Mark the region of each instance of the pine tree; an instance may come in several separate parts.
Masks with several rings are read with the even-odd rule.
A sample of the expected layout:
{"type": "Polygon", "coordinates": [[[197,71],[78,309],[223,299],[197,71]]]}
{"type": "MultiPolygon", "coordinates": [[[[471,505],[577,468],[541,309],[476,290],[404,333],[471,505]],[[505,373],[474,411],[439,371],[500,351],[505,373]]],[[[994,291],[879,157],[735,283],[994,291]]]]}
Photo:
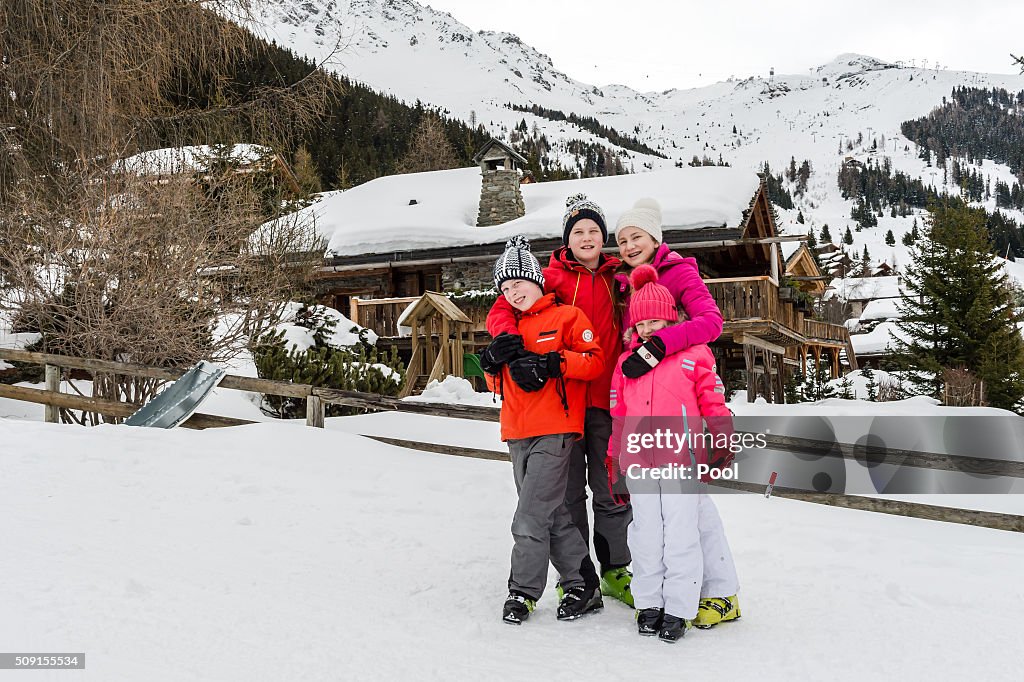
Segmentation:
{"type": "Polygon", "coordinates": [[[949,368],[967,368],[984,382],[987,401],[992,406],[1013,410],[1024,395],[1024,341],[1017,327],[1024,317],[1015,310],[1010,287],[998,261],[991,256],[984,211],[950,203],[932,207],[930,224],[926,225],[925,236],[912,250],[913,263],[905,277],[906,294],[899,307],[902,318],[898,325],[906,339],[897,341],[898,361],[901,366],[926,372],[931,376],[915,378],[916,387],[936,397],[940,395],[942,370],[949,368]]]}
{"type": "Polygon", "coordinates": [[[877,382],[873,371],[870,366],[865,366],[861,373],[866,381],[867,400],[871,402],[878,402],[877,382]]]}
{"type": "Polygon", "coordinates": [[[885,235],[885,243],[890,246],[895,246],[895,239],[893,231],[890,228],[885,235]]]}
{"type": "Polygon", "coordinates": [[[871,276],[871,260],[867,245],[865,243],[861,258],[861,263],[860,276],[865,277],[871,276]]]}
{"type": "Polygon", "coordinates": [[[800,224],[804,224],[805,223],[805,219],[801,209],[800,210],[796,219],[796,222],[800,224]]]}
{"type": "MultiPolygon", "coordinates": [[[[425,113],[416,129],[407,151],[398,164],[398,170],[403,173],[410,173],[451,169],[459,166],[458,156],[453,146],[446,136],[444,127],[440,119],[434,113],[425,113]]],[[[525,119],[522,124],[525,131],[525,119]]]]}
{"type": "Polygon", "coordinates": [[[832,243],[832,236],[831,236],[828,224],[827,223],[822,226],[820,237],[820,241],[823,243],[832,243]]]}
{"type": "Polygon", "coordinates": [[[848,245],[852,245],[854,242],[851,230],[847,225],[846,231],[843,238],[843,242],[848,245]]]}
{"type": "Polygon", "coordinates": [[[298,184],[304,195],[308,196],[322,191],[320,174],[308,150],[305,146],[300,146],[296,152],[294,158],[293,170],[298,184]]]}

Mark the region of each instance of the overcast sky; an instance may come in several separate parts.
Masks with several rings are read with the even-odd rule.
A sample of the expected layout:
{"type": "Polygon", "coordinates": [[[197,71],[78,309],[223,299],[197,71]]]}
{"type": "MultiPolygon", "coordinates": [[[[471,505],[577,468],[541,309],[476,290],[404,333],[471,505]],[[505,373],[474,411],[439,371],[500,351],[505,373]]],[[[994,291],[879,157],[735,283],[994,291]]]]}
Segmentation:
{"type": "Polygon", "coordinates": [[[936,61],[944,68],[997,73],[1016,73],[1008,53],[1024,53],[1024,0],[930,0],[926,3],[907,0],[779,1],[748,0],[681,2],[656,0],[418,0],[448,13],[474,30],[510,31],[552,59],[556,67],[579,81],[600,86],[618,82],[645,91],[706,85],[733,76],[767,75],[771,66],[780,74],[803,74],[845,52],[857,52],[893,62],[900,60],[934,68],[936,61]]]}

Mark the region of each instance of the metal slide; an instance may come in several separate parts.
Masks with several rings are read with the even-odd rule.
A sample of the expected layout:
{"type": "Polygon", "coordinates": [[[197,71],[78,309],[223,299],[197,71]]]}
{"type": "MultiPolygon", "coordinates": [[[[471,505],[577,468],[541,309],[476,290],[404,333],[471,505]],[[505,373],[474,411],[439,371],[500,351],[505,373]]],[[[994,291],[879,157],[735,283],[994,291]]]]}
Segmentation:
{"type": "Polygon", "coordinates": [[[205,361],[201,361],[124,421],[125,425],[168,429],[173,428],[188,419],[209,394],[220,382],[226,374],[225,370],[205,361]]]}

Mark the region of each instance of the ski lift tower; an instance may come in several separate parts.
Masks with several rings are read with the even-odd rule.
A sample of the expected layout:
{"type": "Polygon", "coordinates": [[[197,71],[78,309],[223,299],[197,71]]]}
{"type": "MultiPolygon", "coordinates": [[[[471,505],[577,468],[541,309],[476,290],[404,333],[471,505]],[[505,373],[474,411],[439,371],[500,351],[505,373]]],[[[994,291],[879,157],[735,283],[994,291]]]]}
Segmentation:
{"type": "Polygon", "coordinates": [[[770,82],[773,82],[774,75],[775,71],[773,66],[771,67],[770,68],[770,82]]]}

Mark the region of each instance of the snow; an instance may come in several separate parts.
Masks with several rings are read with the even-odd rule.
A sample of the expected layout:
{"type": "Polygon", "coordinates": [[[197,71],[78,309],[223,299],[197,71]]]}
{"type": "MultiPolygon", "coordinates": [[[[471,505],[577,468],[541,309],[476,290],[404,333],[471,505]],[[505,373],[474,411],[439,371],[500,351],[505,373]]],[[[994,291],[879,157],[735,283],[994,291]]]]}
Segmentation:
{"type": "Polygon", "coordinates": [[[908,340],[907,336],[898,328],[895,322],[883,322],[870,332],[861,334],[851,334],[851,341],[856,355],[875,355],[888,352],[897,345],[894,338],[908,340]]]}
{"type": "Polygon", "coordinates": [[[421,394],[417,396],[410,396],[404,399],[411,402],[423,402],[453,404],[476,406],[493,407],[500,405],[496,398],[495,394],[488,392],[476,392],[471,382],[465,378],[449,375],[441,381],[434,380],[429,383],[421,394]]]}
{"type": "Polygon", "coordinates": [[[882,320],[897,319],[901,318],[898,307],[902,299],[896,298],[885,298],[870,301],[865,307],[860,316],[862,322],[870,320],[882,320]]]}
{"type": "Polygon", "coordinates": [[[636,199],[649,195],[661,203],[664,229],[697,229],[705,227],[738,226],[759,185],[759,178],[752,171],[718,167],[670,169],[643,174],[526,184],[521,187],[527,214],[497,227],[476,227],[481,187],[480,169],[475,167],[380,177],[344,192],[326,193],[319,201],[300,211],[299,220],[313,219],[318,233],[329,240],[327,255],[348,255],[423,248],[501,242],[518,233],[532,239],[560,237],[566,198],[582,191],[604,209],[610,227],[614,226],[620,214],[631,207],[636,199]]]}
{"type": "Polygon", "coordinates": [[[610,602],[603,613],[569,624],[554,620],[554,575],[530,622],[515,630],[500,622],[511,543],[508,526],[516,499],[508,463],[402,450],[343,432],[276,423],[197,432],[106,426],[91,429],[0,419],[0,514],[5,520],[8,567],[0,584],[0,639],[10,651],[85,651],[94,679],[145,679],[149,681],[327,679],[474,679],[492,677],[525,664],[536,680],[579,674],[617,676],[627,664],[631,674],[654,678],[678,676],[683,654],[698,650],[722,677],[776,679],[827,674],[834,679],[987,677],[1002,680],[1019,661],[1018,625],[1024,613],[1018,577],[1024,572],[1024,535],[843,509],[755,495],[716,495],[741,578],[742,620],[710,631],[691,631],[676,648],[636,637],[632,610],[610,602]],[[965,629],[955,624],[976,609],[979,584],[1000,603],[965,629]]]}
{"type": "MultiPolygon", "coordinates": [[[[336,324],[332,332],[327,338],[327,343],[338,348],[348,348],[359,344],[363,338],[372,345],[376,343],[378,336],[373,330],[359,326],[337,310],[325,306],[315,305],[309,307],[313,314],[333,320],[336,324]]],[[[276,326],[275,331],[284,332],[284,340],[287,348],[293,352],[302,352],[314,346],[314,335],[312,330],[294,323],[296,314],[303,308],[303,303],[289,302],[285,307],[282,323],[276,326]]]]}
{"type": "Polygon", "coordinates": [[[846,301],[859,300],[868,300],[888,298],[901,298],[900,281],[899,276],[885,276],[883,277],[857,277],[837,278],[832,280],[824,295],[825,299],[835,297],[846,301]]]}
{"type": "MultiPolygon", "coordinates": [[[[118,172],[127,171],[144,175],[164,175],[202,171],[207,169],[210,156],[214,153],[213,147],[206,145],[198,145],[152,150],[143,152],[121,159],[114,164],[113,169],[118,172]]],[[[258,145],[248,144],[234,144],[227,153],[230,158],[244,165],[256,162],[267,155],[273,153],[272,149],[258,145]]]]}

